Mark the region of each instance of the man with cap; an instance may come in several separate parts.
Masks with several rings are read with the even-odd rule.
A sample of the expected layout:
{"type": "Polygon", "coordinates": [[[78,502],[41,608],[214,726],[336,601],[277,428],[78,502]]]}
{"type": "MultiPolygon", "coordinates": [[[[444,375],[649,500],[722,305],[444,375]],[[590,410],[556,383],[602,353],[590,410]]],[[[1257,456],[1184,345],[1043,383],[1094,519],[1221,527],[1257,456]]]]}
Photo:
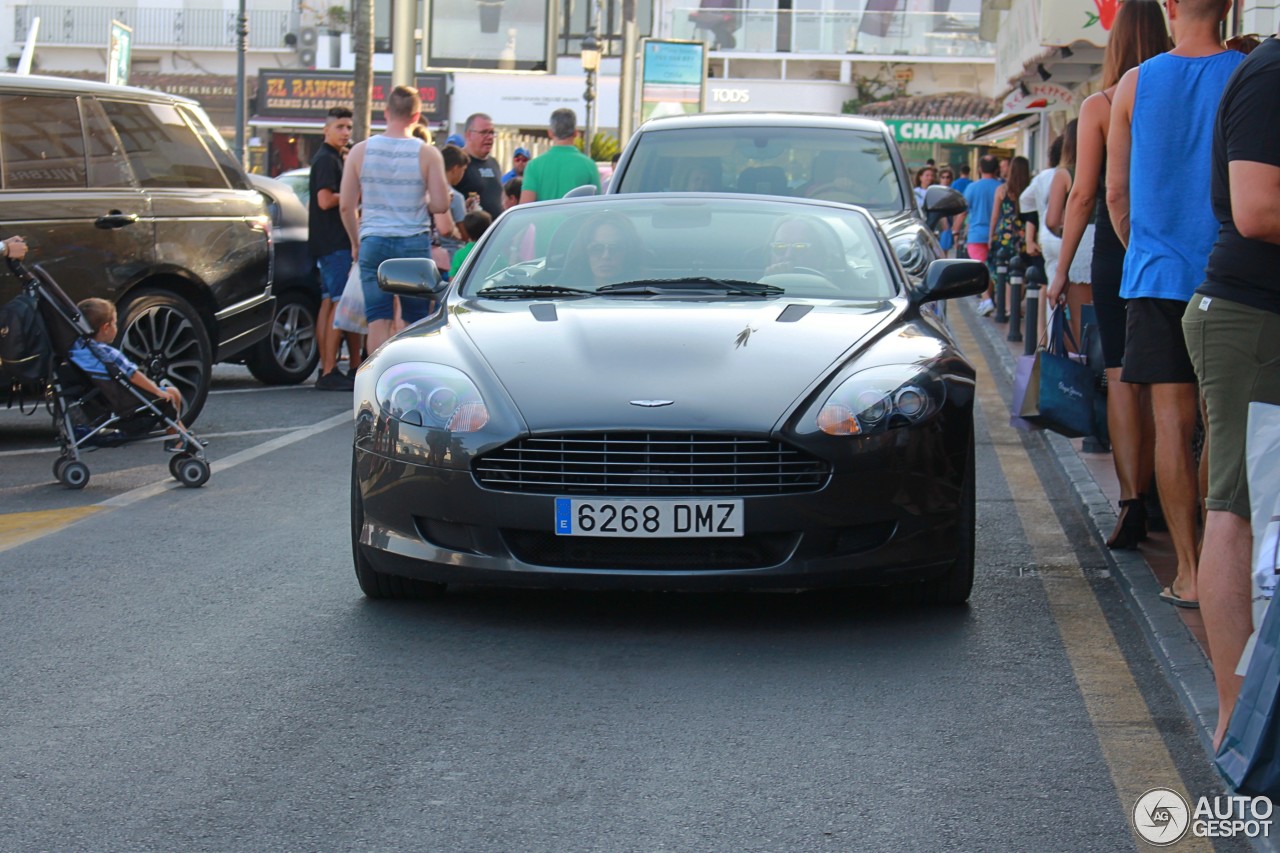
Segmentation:
{"type": "Polygon", "coordinates": [[[512,177],[523,176],[526,165],[531,157],[530,152],[525,147],[518,147],[513,154],[513,168],[504,174],[501,179],[502,184],[506,184],[512,177]]]}

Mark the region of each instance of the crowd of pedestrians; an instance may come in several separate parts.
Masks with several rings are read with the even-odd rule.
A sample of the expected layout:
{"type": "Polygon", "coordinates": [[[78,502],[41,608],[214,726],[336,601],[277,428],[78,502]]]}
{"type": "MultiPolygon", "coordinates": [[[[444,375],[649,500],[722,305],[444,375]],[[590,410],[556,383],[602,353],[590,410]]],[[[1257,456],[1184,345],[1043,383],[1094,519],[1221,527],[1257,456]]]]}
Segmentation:
{"type": "MultiPolygon", "coordinates": [[[[392,297],[377,288],[377,269],[381,261],[394,257],[432,258],[445,278],[459,266],[492,221],[506,209],[520,203],[559,198],[578,185],[602,186],[595,162],[577,150],[577,116],[571,109],[556,109],[550,117],[548,152],[534,158],[525,146],[514,149],[511,169],[504,173],[492,154],[496,133],[491,116],[477,112],[466,119],[462,134],[451,135],[438,149],[421,118],[421,99],[413,87],[397,86],[386,101],[386,130],[351,147],[352,111],[342,106],[329,109],[321,142],[310,163],[308,248],[318,270],[322,299],[316,327],[320,366],[315,388],[327,391],[351,391],[363,353],[377,348],[398,327],[426,316],[430,303],[420,299],[392,297]],[[367,336],[336,328],[335,316],[353,267],[357,267],[367,336]],[[348,356],[348,373],[337,366],[344,341],[348,356]]],[[[532,234],[526,234],[508,251],[513,258],[533,254],[532,234]]]]}
{"type": "MultiPolygon", "coordinates": [[[[1081,303],[1091,302],[1106,373],[1107,426],[1120,493],[1118,522],[1105,543],[1112,549],[1136,548],[1147,536],[1152,511],[1159,508],[1177,559],[1176,575],[1158,596],[1174,607],[1201,608],[1220,702],[1215,747],[1223,737],[1242,681],[1236,667],[1253,628],[1250,500],[1244,459],[1249,402],[1280,404],[1280,133],[1280,36],[1232,50],[1220,38],[1229,0],[1128,0],[1119,8],[1106,49],[1101,90],[1089,97],[1051,149],[1049,167],[1030,180],[1024,157],[979,159],[980,179],[963,188],[969,214],[953,219],[951,235],[971,258],[988,261],[1001,246],[1045,267],[1049,310],[1065,307],[1078,323],[1081,303]]],[[[989,292],[980,300],[979,313],[991,314],[993,303],[989,292]]]]}

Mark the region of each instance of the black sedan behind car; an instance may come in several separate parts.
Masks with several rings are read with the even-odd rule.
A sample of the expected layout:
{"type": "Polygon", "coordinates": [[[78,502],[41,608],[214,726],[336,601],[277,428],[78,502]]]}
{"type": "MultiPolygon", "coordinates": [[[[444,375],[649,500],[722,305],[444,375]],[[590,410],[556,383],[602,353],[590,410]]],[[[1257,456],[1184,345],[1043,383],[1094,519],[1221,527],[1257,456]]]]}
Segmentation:
{"type": "Polygon", "coordinates": [[[494,224],[447,287],[428,261],[398,260],[382,265],[383,287],[404,297],[435,294],[440,308],[381,347],[357,373],[351,494],[353,550],[358,581],[367,596],[390,597],[437,592],[450,582],[567,587],[774,588],[904,584],[930,602],[965,602],[973,579],[974,495],[973,368],[959,352],[944,321],[921,305],[983,290],[988,274],[976,261],[937,260],[919,285],[909,282],[875,220],[864,210],[841,204],[740,195],[655,194],[600,197],[515,207],[494,224]]]}

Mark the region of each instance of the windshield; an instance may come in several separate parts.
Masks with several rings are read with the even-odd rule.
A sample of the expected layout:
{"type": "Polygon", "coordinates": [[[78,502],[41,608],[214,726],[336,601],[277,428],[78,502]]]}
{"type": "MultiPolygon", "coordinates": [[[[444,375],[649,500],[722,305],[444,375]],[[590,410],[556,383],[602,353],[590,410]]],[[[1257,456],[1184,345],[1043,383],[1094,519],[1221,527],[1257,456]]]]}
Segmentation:
{"type": "Polygon", "coordinates": [[[494,299],[629,298],[769,299],[782,297],[826,299],[881,299],[893,296],[897,289],[871,220],[861,211],[781,201],[685,196],[646,198],[608,196],[576,203],[521,206],[507,211],[486,234],[482,245],[466,263],[460,293],[494,299]]]}
{"type": "Polygon", "coordinates": [[[639,136],[637,146],[615,191],[620,193],[686,191],[709,192],[725,191],[824,199],[882,210],[900,210],[905,207],[899,182],[885,137],[879,133],[833,128],[759,128],[727,127],[678,129],[646,132],[639,136]]]}

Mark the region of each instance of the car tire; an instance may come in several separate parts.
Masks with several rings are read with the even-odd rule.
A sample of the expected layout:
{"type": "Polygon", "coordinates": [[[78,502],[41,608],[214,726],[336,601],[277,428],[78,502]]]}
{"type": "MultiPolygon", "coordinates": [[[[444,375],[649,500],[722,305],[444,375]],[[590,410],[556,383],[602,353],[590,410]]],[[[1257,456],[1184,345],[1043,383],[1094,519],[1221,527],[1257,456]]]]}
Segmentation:
{"type": "Polygon", "coordinates": [[[246,364],[252,375],[261,382],[272,385],[295,385],[309,379],[320,359],[317,323],[319,307],[315,299],[298,290],[290,290],[278,296],[270,334],[251,348],[246,356],[246,364]]]}
{"type": "Polygon", "coordinates": [[[961,494],[961,502],[957,530],[958,550],[954,563],[942,575],[919,584],[919,601],[924,604],[956,606],[965,604],[969,598],[974,580],[975,554],[976,490],[974,437],[971,429],[968,443],[965,478],[961,494]]]}
{"type": "Polygon", "coordinates": [[[376,571],[364,554],[359,539],[364,523],[363,502],[359,484],[357,454],[353,448],[351,479],[351,538],[354,567],[357,580],[362,591],[366,597],[374,599],[420,599],[440,597],[446,591],[446,585],[376,571]]]}
{"type": "Polygon", "coordinates": [[[163,380],[170,382],[181,392],[183,402],[182,419],[186,425],[193,424],[205,404],[211,380],[213,351],[208,332],[201,318],[192,305],[183,298],[166,291],[143,291],[130,296],[118,307],[119,331],[116,346],[148,376],[158,383],[163,380]]]}

